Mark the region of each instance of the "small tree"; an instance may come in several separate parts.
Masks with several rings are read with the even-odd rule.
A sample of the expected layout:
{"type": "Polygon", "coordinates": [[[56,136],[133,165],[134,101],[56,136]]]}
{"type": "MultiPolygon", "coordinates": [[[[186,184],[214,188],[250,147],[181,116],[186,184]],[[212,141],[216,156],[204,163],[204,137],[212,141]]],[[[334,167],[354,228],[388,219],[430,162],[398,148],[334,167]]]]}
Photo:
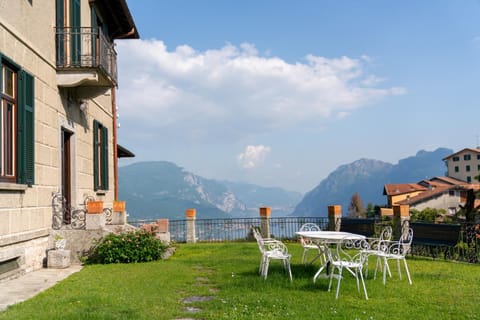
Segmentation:
{"type": "Polygon", "coordinates": [[[366,216],[366,212],[365,207],[361,198],[358,192],[355,192],[351,198],[349,208],[348,207],[348,212],[349,216],[354,217],[361,218],[365,218],[366,216]]]}
{"type": "Polygon", "coordinates": [[[463,206],[460,205],[461,210],[457,213],[457,216],[460,215],[466,216],[465,217],[466,222],[474,222],[475,218],[478,213],[480,206],[475,206],[476,193],[473,189],[469,189],[467,192],[467,196],[465,205],[463,206]]]}

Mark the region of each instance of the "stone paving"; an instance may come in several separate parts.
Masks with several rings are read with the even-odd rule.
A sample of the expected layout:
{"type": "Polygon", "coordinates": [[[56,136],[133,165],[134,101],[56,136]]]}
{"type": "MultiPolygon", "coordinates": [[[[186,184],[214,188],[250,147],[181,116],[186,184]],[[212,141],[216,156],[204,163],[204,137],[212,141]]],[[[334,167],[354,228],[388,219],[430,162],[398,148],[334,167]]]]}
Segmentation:
{"type": "Polygon", "coordinates": [[[0,311],[4,310],[9,306],[24,301],[33,297],[39,293],[53,286],[60,281],[66,278],[72,274],[81,270],[82,266],[80,265],[71,265],[70,267],[62,269],[45,268],[31,272],[14,279],[0,281],[0,311]]]}

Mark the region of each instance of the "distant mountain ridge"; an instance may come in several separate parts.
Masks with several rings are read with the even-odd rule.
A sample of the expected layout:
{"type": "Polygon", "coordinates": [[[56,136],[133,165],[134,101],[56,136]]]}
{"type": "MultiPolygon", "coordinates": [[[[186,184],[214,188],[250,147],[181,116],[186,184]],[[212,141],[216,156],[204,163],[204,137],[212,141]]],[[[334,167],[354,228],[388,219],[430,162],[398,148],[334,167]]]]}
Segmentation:
{"type": "Polygon", "coordinates": [[[139,162],[119,168],[119,187],[120,199],[127,201],[127,209],[131,220],[164,218],[183,220],[186,208],[196,208],[199,218],[258,217],[258,207],[267,206],[272,207],[272,216],[327,216],[327,205],[341,204],[345,215],[347,211],[350,199],[354,193],[358,192],[365,205],[372,203],[376,205],[385,205],[386,198],[383,194],[383,185],[390,183],[410,183],[445,175],[446,168],[442,159],[454,152],[450,149],[439,148],[434,151],[420,151],[415,155],[401,160],[396,164],[370,159],[360,159],[348,164],[342,165],[332,172],[316,187],[302,197],[301,193],[289,191],[280,188],[259,186],[245,183],[207,179],[187,171],[173,163],[165,161],[139,162]]]}
{"type": "Polygon", "coordinates": [[[383,194],[383,185],[390,183],[410,183],[445,175],[446,169],[442,159],[454,152],[450,149],[439,148],[432,152],[421,150],[414,156],[400,160],[396,165],[377,160],[367,159],[361,159],[345,165],[341,165],[316,187],[305,195],[293,212],[291,216],[327,216],[327,206],[337,204],[342,206],[343,213],[346,215],[352,194],[358,192],[365,205],[372,203],[376,205],[386,205],[386,198],[383,194]]]}
{"type": "Polygon", "coordinates": [[[119,195],[121,199],[126,201],[130,220],[163,218],[176,219],[184,219],[186,208],[196,208],[198,218],[220,218],[258,216],[258,206],[272,206],[276,215],[286,215],[291,213],[298,202],[302,198],[302,194],[277,188],[262,187],[251,184],[212,180],[204,178],[187,171],[171,162],[163,161],[155,161],[151,162],[140,162],[119,168],[119,195]]]}

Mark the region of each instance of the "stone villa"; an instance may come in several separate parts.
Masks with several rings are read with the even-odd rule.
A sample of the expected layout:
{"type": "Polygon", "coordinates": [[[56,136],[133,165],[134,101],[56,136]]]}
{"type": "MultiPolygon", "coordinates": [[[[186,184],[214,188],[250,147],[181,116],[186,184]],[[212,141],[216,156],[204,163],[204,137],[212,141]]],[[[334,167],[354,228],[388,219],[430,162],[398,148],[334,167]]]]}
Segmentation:
{"type": "MultiPolygon", "coordinates": [[[[41,268],[45,263],[48,251],[53,247],[53,235],[61,233],[73,247],[88,238],[84,232],[94,229],[112,221],[112,212],[118,195],[117,178],[117,159],[122,156],[133,156],[130,152],[116,143],[116,104],[117,72],[115,40],[140,38],[125,0],[0,0],[0,230],[0,279],[41,268]],[[87,206],[96,203],[98,215],[87,215],[87,206]],[[66,231],[72,231],[69,240],[66,231]]],[[[124,213],[124,207],[116,210],[124,213]]]]}

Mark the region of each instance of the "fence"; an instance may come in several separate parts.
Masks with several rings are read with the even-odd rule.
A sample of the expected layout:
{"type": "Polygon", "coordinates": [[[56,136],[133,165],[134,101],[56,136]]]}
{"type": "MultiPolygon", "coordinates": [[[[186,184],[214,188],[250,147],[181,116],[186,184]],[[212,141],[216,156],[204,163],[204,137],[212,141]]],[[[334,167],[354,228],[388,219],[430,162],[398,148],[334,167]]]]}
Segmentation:
{"type": "MultiPolygon", "coordinates": [[[[480,226],[476,224],[440,224],[420,222],[409,222],[410,227],[414,230],[414,241],[412,247],[412,254],[435,258],[440,257],[474,263],[478,263],[480,259],[480,250],[478,242],[480,235],[480,226]]],[[[260,227],[262,218],[226,218],[224,219],[199,219],[195,221],[196,236],[198,241],[234,241],[250,239],[250,226],[260,227]]],[[[296,233],[304,223],[314,223],[320,226],[322,230],[326,230],[330,227],[328,217],[281,217],[277,218],[269,218],[270,232],[271,236],[280,239],[296,240],[296,233]]],[[[361,219],[357,218],[341,218],[340,230],[364,235],[368,237],[378,236],[383,226],[394,223],[392,220],[376,218],[361,219]]],[[[176,242],[187,242],[187,220],[169,220],[170,240],[176,242]]],[[[154,220],[139,220],[130,222],[133,226],[154,222],[154,220]]]]}

